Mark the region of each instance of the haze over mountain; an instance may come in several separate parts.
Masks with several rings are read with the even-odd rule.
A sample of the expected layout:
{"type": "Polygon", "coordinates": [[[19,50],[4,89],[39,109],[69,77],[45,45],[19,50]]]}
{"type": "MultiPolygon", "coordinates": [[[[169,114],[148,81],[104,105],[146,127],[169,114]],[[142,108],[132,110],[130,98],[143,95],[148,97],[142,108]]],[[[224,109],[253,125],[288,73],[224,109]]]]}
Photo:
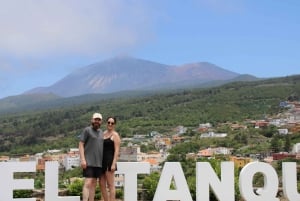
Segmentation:
{"type": "Polygon", "coordinates": [[[127,90],[137,90],[171,88],[191,85],[202,84],[214,81],[224,81],[233,79],[241,76],[237,72],[232,72],[207,62],[203,62],[193,63],[176,66],[167,65],[141,59],[124,56],[120,56],[83,67],[77,70],[50,86],[46,87],[38,87],[28,91],[24,94],[52,93],[64,97],[69,97],[94,93],[110,93],[127,90]]]}

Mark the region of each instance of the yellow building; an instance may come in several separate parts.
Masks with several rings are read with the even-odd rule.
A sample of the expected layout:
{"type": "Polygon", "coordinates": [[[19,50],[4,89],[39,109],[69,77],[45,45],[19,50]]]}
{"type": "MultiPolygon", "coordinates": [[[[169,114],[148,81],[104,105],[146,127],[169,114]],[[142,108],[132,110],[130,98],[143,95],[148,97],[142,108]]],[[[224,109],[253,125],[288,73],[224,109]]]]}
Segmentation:
{"type": "Polygon", "coordinates": [[[230,161],[234,162],[235,166],[235,167],[240,168],[242,168],[247,164],[253,161],[252,160],[251,158],[241,157],[231,156],[230,159],[230,161]]]}

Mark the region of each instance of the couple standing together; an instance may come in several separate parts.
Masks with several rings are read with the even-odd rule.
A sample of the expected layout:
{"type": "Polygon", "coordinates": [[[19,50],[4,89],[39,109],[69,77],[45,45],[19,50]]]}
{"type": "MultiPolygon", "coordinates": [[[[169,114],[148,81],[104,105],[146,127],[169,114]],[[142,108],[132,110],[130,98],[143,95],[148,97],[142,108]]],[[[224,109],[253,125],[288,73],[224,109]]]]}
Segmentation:
{"type": "Polygon", "coordinates": [[[94,113],[91,120],[91,125],[85,128],[84,129],[80,136],[79,147],[81,166],[83,170],[83,177],[85,178],[82,193],[82,201],[94,201],[96,185],[97,185],[97,179],[99,179],[99,184],[101,192],[102,197],[104,201],[115,201],[115,195],[114,172],[118,169],[116,164],[118,159],[120,144],[120,139],[119,134],[115,131],[116,117],[108,117],[106,120],[107,125],[107,129],[103,132],[100,128],[102,121],[102,115],[99,113],[94,113]]]}

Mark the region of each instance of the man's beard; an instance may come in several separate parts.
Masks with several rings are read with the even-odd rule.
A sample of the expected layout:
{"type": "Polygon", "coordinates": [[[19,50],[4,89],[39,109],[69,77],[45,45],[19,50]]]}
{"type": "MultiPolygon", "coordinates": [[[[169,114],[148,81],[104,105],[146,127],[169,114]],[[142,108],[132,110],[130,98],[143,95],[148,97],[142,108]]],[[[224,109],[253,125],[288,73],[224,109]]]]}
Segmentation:
{"type": "Polygon", "coordinates": [[[92,123],[92,126],[94,130],[98,130],[100,128],[100,124],[98,123],[92,123]]]}

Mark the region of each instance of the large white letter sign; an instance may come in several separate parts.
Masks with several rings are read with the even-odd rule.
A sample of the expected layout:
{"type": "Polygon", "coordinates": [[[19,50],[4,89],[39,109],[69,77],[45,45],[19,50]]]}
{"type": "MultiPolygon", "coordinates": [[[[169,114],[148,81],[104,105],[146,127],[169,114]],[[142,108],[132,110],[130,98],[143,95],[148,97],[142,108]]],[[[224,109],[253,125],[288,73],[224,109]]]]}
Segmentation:
{"type": "Polygon", "coordinates": [[[59,176],[58,169],[58,162],[56,161],[47,161],[45,165],[45,201],[80,201],[80,197],[79,196],[65,197],[59,197],[58,194],[58,174],[59,176]]]}
{"type": "Polygon", "coordinates": [[[36,170],[36,162],[1,162],[0,165],[0,179],[1,177],[0,188],[1,191],[0,196],[0,200],[3,201],[36,201],[36,198],[23,198],[13,199],[13,190],[27,190],[34,189],[34,180],[32,179],[14,179],[14,172],[35,172],[36,170]]]}
{"type": "Polygon", "coordinates": [[[115,172],[115,174],[124,174],[124,201],[133,201],[138,200],[137,197],[137,175],[140,174],[150,174],[150,164],[146,162],[120,162],[122,163],[117,163],[118,171],[115,172]]]}
{"type": "Polygon", "coordinates": [[[253,163],[248,163],[242,170],[240,173],[239,184],[240,191],[243,198],[248,201],[279,201],[279,198],[276,198],[277,193],[278,189],[278,176],[276,172],[272,166],[266,163],[260,162],[251,162],[253,163]],[[262,173],[264,177],[264,186],[260,192],[259,195],[256,195],[253,190],[253,176],[257,173],[262,173]]]}
{"type": "Polygon", "coordinates": [[[220,201],[234,201],[234,163],[232,162],[222,162],[221,165],[221,182],[215,172],[211,166],[210,163],[206,162],[197,162],[196,167],[196,176],[197,174],[196,183],[196,188],[197,201],[210,201],[209,196],[210,190],[209,186],[213,190],[215,194],[220,201]]]}
{"type": "Polygon", "coordinates": [[[154,197],[153,201],[175,200],[186,201],[192,201],[192,199],[183,171],[179,162],[166,162],[164,165],[160,178],[154,197]],[[172,179],[174,179],[175,185],[176,190],[170,190],[170,186],[172,181],[172,179]]]}
{"type": "Polygon", "coordinates": [[[297,190],[297,170],[296,163],[294,162],[285,162],[283,163],[282,164],[282,174],[283,190],[285,195],[288,199],[289,200],[293,201],[296,200],[300,200],[300,196],[297,190]]]}

